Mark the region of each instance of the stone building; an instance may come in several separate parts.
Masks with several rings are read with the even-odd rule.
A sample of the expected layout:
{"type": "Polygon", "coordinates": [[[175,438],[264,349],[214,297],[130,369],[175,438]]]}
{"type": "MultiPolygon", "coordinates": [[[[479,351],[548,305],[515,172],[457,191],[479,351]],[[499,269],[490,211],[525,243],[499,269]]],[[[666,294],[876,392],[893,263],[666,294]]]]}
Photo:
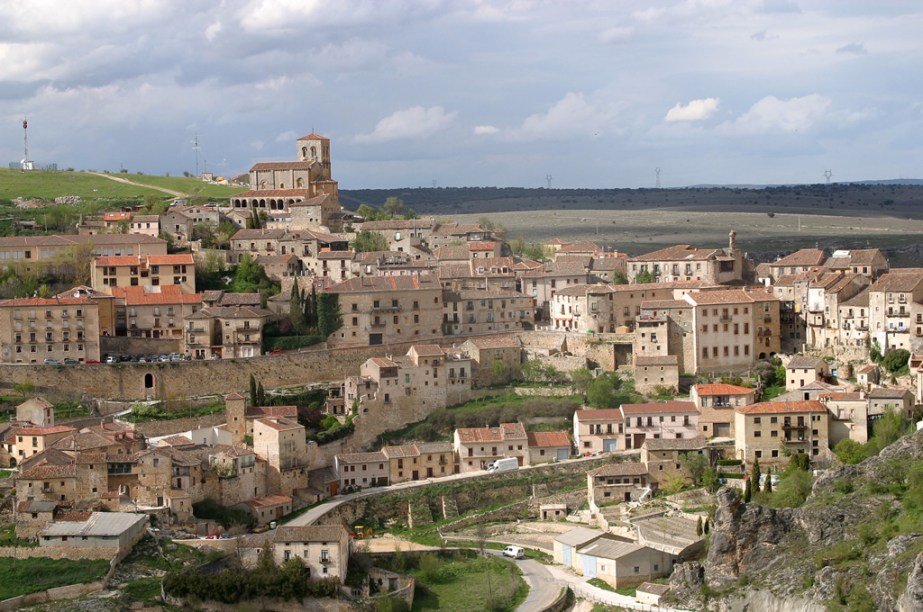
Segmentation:
{"type": "Polygon", "coordinates": [[[116,299],[116,311],[115,334],[120,336],[183,339],[183,330],[186,319],[202,308],[202,295],[195,293],[184,293],[179,285],[166,285],[161,287],[129,286],[112,288],[112,294],[116,299]]]}
{"type": "Polygon", "coordinates": [[[261,351],[263,327],[273,314],[264,308],[244,307],[214,307],[201,309],[186,317],[184,332],[185,352],[195,359],[227,359],[259,356],[261,351]]]}
{"type": "Polygon", "coordinates": [[[451,475],[459,472],[456,454],[452,443],[446,442],[414,442],[409,444],[383,446],[382,451],[390,463],[390,480],[392,484],[451,475]]]}
{"type": "Polygon", "coordinates": [[[682,478],[689,484],[696,484],[686,462],[689,455],[700,455],[705,457],[709,466],[710,460],[705,439],[701,435],[693,438],[675,439],[665,438],[653,439],[646,439],[641,447],[641,463],[646,466],[651,478],[661,485],[675,478],[682,478]]]}
{"type": "Polygon", "coordinates": [[[788,463],[788,455],[792,453],[806,453],[813,460],[824,460],[829,458],[829,414],[825,405],[819,400],[783,402],[763,402],[735,408],[735,447],[738,458],[749,464],[758,458],[761,465],[772,465],[777,466],[788,463]]]}
{"type": "Polygon", "coordinates": [[[624,433],[624,418],[620,409],[593,409],[583,408],[575,411],[573,418],[573,435],[577,453],[587,455],[620,450],[625,450],[624,443],[619,445],[624,433]]]}
{"type": "Polygon", "coordinates": [[[15,267],[24,272],[36,273],[53,267],[62,257],[163,255],[167,255],[167,243],[163,239],[142,235],[112,234],[86,235],[69,235],[29,236],[14,236],[0,237],[0,266],[15,267]]]}
{"type": "Polygon", "coordinates": [[[91,284],[94,290],[111,293],[114,288],[135,286],[152,287],[175,285],[180,287],[181,293],[195,293],[195,262],[191,254],[166,255],[103,256],[95,258],[91,265],[91,284]]]}
{"type": "Polygon", "coordinates": [[[587,472],[587,491],[589,508],[594,512],[598,512],[602,506],[641,500],[642,496],[650,497],[654,487],[649,475],[647,466],[642,463],[632,462],[622,462],[609,464],[587,472]]]}
{"type": "Polygon", "coordinates": [[[454,446],[462,473],[483,470],[496,460],[509,457],[515,457],[518,461],[520,466],[528,465],[529,457],[527,433],[521,423],[502,423],[497,427],[471,428],[457,428],[454,433],[454,446]]]}
{"type": "Polygon", "coordinates": [[[869,335],[878,345],[883,354],[892,349],[904,349],[914,353],[914,346],[919,346],[923,331],[923,270],[896,268],[881,276],[868,290],[869,300],[869,335]]]}
{"type": "Polygon", "coordinates": [[[459,348],[471,358],[473,370],[473,386],[485,387],[500,383],[509,382],[518,372],[523,362],[523,350],[521,340],[515,335],[468,338],[459,348]]]}
{"type": "Polygon", "coordinates": [[[729,284],[740,283],[744,280],[745,268],[745,256],[736,243],[736,232],[730,231],[728,248],[722,249],[705,249],[684,245],[677,245],[628,259],[628,280],[632,283],[636,282],[639,275],[646,274],[656,283],[697,280],[715,284],[729,284]]]}
{"type": "Polygon", "coordinates": [[[512,290],[476,290],[445,291],[442,330],[445,335],[470,334],[479,334],[502,331],[517,331],[530,326],[534,319],[534,302],[532,298],[512,290]]]}
{"type": "Polygon", "coordinates": [[[66,297],[44,298],[33,297],[29,298],[17,298],[0,301],[0,361],[7,363],[23,363],[42,364],[47,358],[62,363],[66,358],[82,363],[100,360],[99,336],[99,307],[93,300],[83,297],[66,297]]]}
{"type": "Polygon", "coordinates": [[[304,427],[295,421],[284,417],[266,417],[253,420],[253,448],[256,455],[267,462],[267,478],[266,491],[292,496],[296,490],[307,486],[308,479],[309,461],[304,427]]]}
{"type": "Polygon", "coordinates": [[[544,463],[562,461],[570,458],[573,448],[567,432],[561,431],[552,431],[550,432],[527,432],[529,455],[529,465],[536,465],[544,463]]]}
{"type": "Polygon", "coordinates": [[[312,579],[335,578],[342,582],[347,574],[349,559],[349,534],[341,525],[320,525],[292,526],[282,525],[272,532],[271,541],[274,562],[277,566],[291,559],[299,559],[307,570],[308,577],[312,579]]]}
{"type": "Polygon", "coordinates": [[[724,438],[733,438],[735,421],[734,408],[755,403],[756,389],[721,383],[703,383],[694,385],[690,391],[690,398],[695,404],[699,411],[698,423],[701,434],[707,438],[717,437],[724,438]]]}

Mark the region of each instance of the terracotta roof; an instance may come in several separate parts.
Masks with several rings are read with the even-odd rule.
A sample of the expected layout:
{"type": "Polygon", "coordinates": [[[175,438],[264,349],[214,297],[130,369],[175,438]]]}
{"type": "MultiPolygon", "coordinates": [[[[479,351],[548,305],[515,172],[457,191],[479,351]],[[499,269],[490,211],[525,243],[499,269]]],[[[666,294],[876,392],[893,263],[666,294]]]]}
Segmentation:
{"type": "Polygon", "coordinates": [[[273,537],[273,542],[335,542],[348,539],[348,533],[345,528],[340,525],[316,525],[294,526],[283,525],[274,530],[273,537]]]}
{"type": "Polygon", "coordinates": [[[771,263],[771,266],[817,266],[823,264],[826,257],[822,249],[805,248],[794,252],[776,261],[771,263]]]}
{"type": "Polygon", "coordinates": [[[318,140],[327,141],[331,140],[328,137],[317,134],[313,132],[309,134],[301,137],[296,140],[318,140]]]}
{"type": "Polygon", "coordinates": [[[896,270],[893,270],[881,276],[869,289],[870,292],[913,292],[923,281],[923,273],[914,271],[907,273],[896,270]]]}
{"type": "Polygon", "coordinates": [[[180,285],[142,286],[112,287],[112,296],[125,300],[127,306],[143,305],[176,304],[202,304],[202,294],[191,294],[183,293],[180,285]]]}
{"type": "Polygon", "coordinates": [[[290,169],[295,170],[309,170],[312,166],[314,162],[306,161],[289,161],[287,162],[260,162],[253,165],[250,169],[252,171],[269,170],[286,170],[290,169]]]}
{"type": "Polygon", "coordinates": [[[556,295],[561,296],[583,297],[589,295],[611,294],[615,292],[614,286],[604,283],[597,283],[593,284],[584,284],[572,285],[556,291],[556,295]]]}
{"type": "Polygon", "coordinates": [[[907,389],[899,388],[886,388],[878,387],[873,389],[869,393],[869,399],[905,399],[912,392],[907,389]]]}
{"type": "Polygon", "coordinates": [[[425,357],[440,357],[445,355],[445,351],[438,345],[429,343],[430,344],[414,344],[411,348],[418,356],[425,357]]]}
{"type": "Polygon", "coordinates": [[[670,400],[665,402],[657,403],[622,404],[621,409],[624,415],[632,415],[656,413],[663,413],[686,412],[698,413],[698,410],[693,402],[687,401],[670,400]]]}
{"type": "Polygon", "coordinates": [[[38,480],[48,478],[67,478],[76,477],[76,463],[71,463],[62,465],[42,463],[31,468],[20,474],[16,480],[38,480]]]}
{"type": "Polygon", "coordinates": [[[624,419],[622,412],[618,409],[582,409],[576,411],[576,414],[578,421],[623,421],[624,419]]]}
{"type": "Polygon", "coordinates": [[[676,245],[638,256],[629,258],[630,262],[684,261],[706,260],[715,258],[719,255],[724,255],[723,250],[711,248],[701,249],[685,244],[681,245],[676,245]]]}
{"type": "Polygon", "coordinates": [[[61,425],[55,425],[57,426],[45,427],[22,427],[16,429],[16,435],[33,436],[41,436],[73,432],[76,430],[72,427],[61,425]]]}
{"type": "Polygon", "coordinates": [[[375,462],[386,462],[387,458],[382,451],[378,451],[374,452],[367,452],[345,453],[337,454],[336,457],[340,463],[358,463],[356,464],[375,462]]]}
{"type": "Polygon", "coordinates": [[[16,298],[0,301],[0,307],[42,306],[73,305],[90,305],[95,303],[87,298],[49,298],[27,297],[16,298]]]}
{"type": "Polygon", "coordinates": [[[803,355],[797,355],[792,357],[786,366],[786,369],[813,369],[826,366],[826,362],[822,358],[803,355]]]}
{"type": "Polygon", "coordinates": [[[456,429],[456,433],[459,439],[462,443],[503,441],[510,439],[526,439],[526,431],[521,423],[502,423],[497,427],[473,428],[460,428],[456,429]]]}
{"type": "Polygon", "coordinates": [[[257,418],[255,422],[257,422],[278,431],[283,431],[303,427],[295,421],[285,417],[264,417],[262,418],[257,418]]]}
{"type": "Polygon", "coordinates": [[[752,303],[766,301],[779,302],[778,298],[765,291],[764,289],[719,289],[717,290],[710,290],[698,291],[690,293],[685,296],[686,300],[696,305],[730,304],[741,303],[752,303]]]}
{"type": "Polygon", "coordinates": [[[570,448],[571,444],[570,439],[566,431],[557,431],[555,432],[527,432],[528,447],[533,448],[555,448],[566,447],[570,448]]]}
{"type": "Polygon", "coordinates": [[[266,497],[252,499],[246,503],[252,507],[257,508],[276,506],[288,504],[292,503],[293,499],[289,496],[276,494],[265,496],[266,497]]]}
{"type": "Polygon", "coordinates": [[[292,419],[297,418],[298,410],[297,406],[293,405],[285,405],[283,406],[258,406],[246,408],[246,418],[281,417],[292,419]]]}
{"type": "Polygon", "coordinates": [[[375,292],[428,290],[432,289],[441,290],[441,286],[436,276],[429,274],[408,276],[382,276],[353,278],[327,288],[328,293],[356,293],[375,292]]]}
{"type": "Polygon", "coordinates": [[[155,244],[166,245],[166,241],[159,238],[143,234],[109,234],[75,235],[19,236],[12,236],[0,237],[0,248],[9,247],[67,246],[72,245],[92,245],[97,246],[118,245],[155,244]]]}
{"type": "Polygon", "coordinates": [[[705,396],[726,395],[746,395],[754,392],[754,389],[744,387],[740,386],[722,383],[703,383],[695,385],[696,393],[701,397],[705,396]]]}
{"type": "Polygon", "coordinates": [[[826,408],[822,402],[814,400],[803,400],[801,401],[773,402],[762,402],[746,406],[736,408],[735,411],[744,414],[753,414],[757,415],[764,414],[805,413],[827,413],[826,408]]]}

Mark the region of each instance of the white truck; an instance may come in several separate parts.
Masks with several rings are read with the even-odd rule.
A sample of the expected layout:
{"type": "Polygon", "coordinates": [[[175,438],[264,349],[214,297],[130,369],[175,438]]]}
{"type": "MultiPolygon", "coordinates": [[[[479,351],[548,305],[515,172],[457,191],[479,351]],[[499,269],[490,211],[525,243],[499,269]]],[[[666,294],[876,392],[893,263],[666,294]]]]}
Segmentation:
{"type": "Polygon", "coordinates": [[[506,458],[502,458],[495,461],[488,465],[487,469],[488,473],[492,473],[508,471],[517,470],[519,466],[518,459],[514,457],[510,457],[506,458]]]}

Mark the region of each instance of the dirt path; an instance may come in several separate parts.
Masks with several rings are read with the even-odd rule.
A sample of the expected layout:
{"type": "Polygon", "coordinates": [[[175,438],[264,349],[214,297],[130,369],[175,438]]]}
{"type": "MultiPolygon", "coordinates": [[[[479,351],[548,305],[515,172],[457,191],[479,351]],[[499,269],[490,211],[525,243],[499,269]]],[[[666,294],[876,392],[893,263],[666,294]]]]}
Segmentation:
{"type": "Polygon", "coordinates": [[[108,174],[96,172],[91,172],[89,173],[118,182],[139,187],[153,189],[177,197],[187,197],[189,194],[176,191],[161,187],[135,182],[122,177],[115,176],[108,174]]]}

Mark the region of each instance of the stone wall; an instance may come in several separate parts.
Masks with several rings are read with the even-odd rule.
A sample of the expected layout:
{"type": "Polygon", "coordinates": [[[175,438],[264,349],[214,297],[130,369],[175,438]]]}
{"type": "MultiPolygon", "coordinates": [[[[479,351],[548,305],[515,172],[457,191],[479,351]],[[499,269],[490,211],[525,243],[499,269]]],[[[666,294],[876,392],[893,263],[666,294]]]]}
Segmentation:
{"type": "Polygon", "coordinates": [[[155,355],[177,353],[181,351],[181,339],[149,338],[141,338],[118,336],[101,336],[100,341],[100,355],[155,355]]]}
{"type": "Polygon", "coordinates": [[[149,438],[175,434],[200,428],[218,426],[226,421],[226,416],[223,412],[221,413],[197,417],[167,420],[151,421],[135,424],[136,431],[149,438]]]}
{"type": "Polygon", "coordinates": [[[17,610],[23,607],[40,605],[54,601],[76,599],[92,593],[102,591],[105,587],[104,582],[93,582],[93,583],[73,585],[58,587],[44,591],[20,596],[0,601],[0,612],[9,612],[17,610]]]}
{"type": "Polygon", "coordinates": [[[35,547],[21,546],[19,547],[0,547],[0,558],[12,558],[16,559],[35,558],[66,559],[85,559],[98,560],[102,559],[111,560],[116,553],[111,549],[97,548],[78,548],[47,546],[35,547]]]}

